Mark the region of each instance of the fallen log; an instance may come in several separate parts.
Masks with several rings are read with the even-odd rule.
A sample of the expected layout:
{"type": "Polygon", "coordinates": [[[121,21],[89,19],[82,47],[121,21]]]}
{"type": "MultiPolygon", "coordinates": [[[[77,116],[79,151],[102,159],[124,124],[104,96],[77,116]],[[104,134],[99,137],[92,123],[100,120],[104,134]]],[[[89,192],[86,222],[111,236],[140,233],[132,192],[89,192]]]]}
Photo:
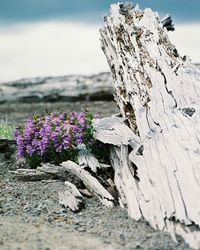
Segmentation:
{"type": "Polygon", "coordinates": [[[35,78],[21,79],[16,81],[1,83],[0,92],[1,96],[0,103],[20,102],[24,102],[29,103],[36,102],[75,101],[85,100],[86,101],[94,101],[103,100],[108,101],[113,100],[112,95],[113,91],[112,87],[110,83],[110,78],[109,73],[100,73],[96,75],[90,75],[86,76],[80,75],[73,75],[53,77],[39,77],[35,78]]]}
{"type": "MultiPolygon", "coordinates": [[[[170,232],[172,236],[179,233],[193,248],[200,249],[200,124],[200,70],[185,56],[181,56],[169,40],[166,24],[170,30],[171,21],[163,25],[158,15],[149,9],[141,10],[136,5],[119,3],[111,6],[111,15],[103,17],[105,24],[101,31],[102,48],[109,64],[115,92],[114,96],[123,117],[127,119],[129,126],[137,139],[134,147],[122,141],[121,146],[115,142],[122,134],[126,135],[129,128],[124,127],[113,134],[108,130],[110,136],[109,143],[114,145],[111,151],[111,159],[115,174],[115,183],[121,198],[121,205],[128,208],[129,215],[138,221],[143,216],[153,228],[170,232]]],[[[98,139],[104,141],[102,130],[98,139]]]]}

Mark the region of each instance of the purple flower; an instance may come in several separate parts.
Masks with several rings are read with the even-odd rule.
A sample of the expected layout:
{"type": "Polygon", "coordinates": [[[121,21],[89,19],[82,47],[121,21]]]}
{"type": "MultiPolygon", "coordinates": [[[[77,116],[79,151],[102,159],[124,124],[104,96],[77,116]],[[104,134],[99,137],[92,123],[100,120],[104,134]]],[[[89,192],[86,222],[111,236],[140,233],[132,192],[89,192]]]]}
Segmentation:
{"type": "Polygon", "coordinates": [[[52,113],[45,116],[39,116],[34,114],[32,117],[28,118],[23,127],[19,127],[15,129],[14,134],[17,144],[17,158],[26,157],[30,157],[29,158],[37,156],[50,162],[51,162],[52,158],[46,158],[57,155],[63,151],[65,151],[76,148],[79,144],[86,143],[90,145],[94,143],[92,132],[92,121],[93,117],[91,114],[83,112],[80,113],[72,112],[68,115],[65,113],[52,113]]]}
{"type": "Polygon", "coordinates": [[[69,136],[65,135],[63,138],[63,149],[68,149],[70,147],[71,139],[69,136]]]}
{"type": "Polygon", "coordinates": [[[26,148],[26,154],[27,152],[29,156],[33,156],[33,154],[34,154],[36,150],[30,145],[27,145],[26,148]]]}
{"type": "Polygon", "coordinates": [[[95,142],[96,141],[92,138],[93,139],[90,139],[88,143],[89,145],[93,145],[95,142]]]}
{"type": "Polygon", "coordinates": [[[85,126],[86,125],[86,121],[85,114],[84,112],[81,112],[78,116],[77,118],[79,123],[80,123],[81,126],[85,126]]]}
{"type": "Polygon", "coordinates": [[[48,137],[43,137],[39,144],[40,154],[40,155],[44,155],[45,154],[49,144],[49,140],[48,137]]]}
{"type": "Polygon", "coordinates": [[[25,143],[24,145],[24,140],[23,136],[19,134],[16,138],[17,148],[17,159],[24,157],[26,150],[25,143]]]}

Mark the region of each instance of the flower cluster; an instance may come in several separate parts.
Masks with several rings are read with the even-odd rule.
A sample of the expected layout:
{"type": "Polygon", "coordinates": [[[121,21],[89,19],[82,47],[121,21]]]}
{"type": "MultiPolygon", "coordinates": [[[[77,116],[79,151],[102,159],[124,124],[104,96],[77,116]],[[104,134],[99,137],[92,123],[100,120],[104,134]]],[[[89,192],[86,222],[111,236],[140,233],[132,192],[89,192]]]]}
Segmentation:
{"type": "Polygon", "coordinates": [[[17,146],[17,157],[18,159],[23,157],[33,164],[38,164],[41,162],[61,162],[62,160],[73,159],[76,154],[76,149],[78,145],[83,143],[87,145],[90,145],[94,143],[93,134],[93,129],[92,125],[93,115],[88,112],[80,112],[82,113],[71,112],[70,114],[62,113],[56,112],[58,113],[52,113],[45,116],[40,116],[35,114],[31,117],[25,122],[24,126],[20,126],[14,130],[14,136],[16,140],[17,146]]]}

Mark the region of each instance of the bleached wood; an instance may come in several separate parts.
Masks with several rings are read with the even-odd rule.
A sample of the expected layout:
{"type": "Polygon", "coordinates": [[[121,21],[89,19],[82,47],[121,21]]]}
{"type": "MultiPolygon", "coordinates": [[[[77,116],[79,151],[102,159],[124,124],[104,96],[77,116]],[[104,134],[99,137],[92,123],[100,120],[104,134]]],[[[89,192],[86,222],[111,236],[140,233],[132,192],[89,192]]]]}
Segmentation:
{"type": "Polygon", "coordinates": [[[114,168],[115,172],[114,180],[115,184],[120,196],[120,203],[123,207],[127,207],[129,215],[133,218],[137,220],[139,220],[141,217],[140,207],[138,202],[139,198],[139,192],[138,194],[137,184],[134,173],[135,170],[128,159],[128,147],[123,145],[119,146],[121,147],[111,147],[111,162],[114,168]]]}
{"type": "Polygon", "coordinates": [[[11,172],[15,177],[16,178],[19,180],[24,181],[38,181],[52,179],[56,176],[53,175],[48,173],[45,173],[41,171],[34,169],[18,169],[14,171],[11,171],[11,172]]]}
{"type": "Polygon", "coordinates": [[[112,167],[112,166],[108,164],[100,163],[100,168],[103,169],[107,169],[112,167]]]}
{"type": "Polygon", "coordinates": [[[84,167],[82,168],[89,167],[93,172],[97,172],[97,168],[100,168],[100,164],[94,155],[89,151],[84,144],[80,144],[82,145],[79,145],[78,150],[79,148],[78,156],[78,160],[79,166],[84,167]]]}
{"type": "MultiPolygon", "coordinates": [[[[80,166],[75,163],[71,161],[67,161],[62,163],[61,166],[58,166],[50,164],[44,164],[36,169],[19,169],[15,171],[12,171],[16,178],[26,181],[38,181],[48,179],[52,179],[57,177],[60,178],[65,178],[68,174],[70,175],[70,179],[72,179],[72,176],[76,177],[76,178],[84,183],[88,190],[92,193],[101,201],[103,205],[112,207],[113,205],[114,207],[115,200],[113,196],[100,184],[100,182],[87,171],[80,166]]],[[[64,198],[65,193],[61,196],[64,198]]],[[[89,192],[88,194],[86,195],[91,196],[89,192]]]]}
{"type": "Polygon", "coordinates": [[[73,211],[79,211],[82,206],[83,208],[83,203],[82,196],[78,189],[77,189],[75,185],[67,181],[65,181],[65,185],[66,187],[65,191],[60,191],[58,192],[59,198],[59,203],[64,206],[67,207],[68,207],[73,211]]]}
{"type": "Polygon", "coordinates": [[[92,197],[93,195],[89,190],[85,188],[86,189],[79,189],[80,193],[83,195],[87,197],[92,197]]]}
{"type": "Polygon", "coordinates": [[[104,143],[110,144],[118,146],[123,145],[127,145],[131,144],[133,148],[140,144],[138,136],[133,133],[131,129],[127,127],[124,123],[125,119],[124,118],[114,117],[105,117],[107,118],[98,119],[93,122],[93,126],[95,131],[94,134],[94,138],[103,142],[104,143]]]}
{"type": "MultiPolygon", "coordinates": [[[[121,196],[122,204],[127,204],[130,215],[137,220],[143,216],[154,228],[169,231],[172,235],[179,234],[194,248],[200,248],[200,237],[198,237],[200,228],[200,121],[200,70],[192,64],[187,57],[181,57],[168,38],[167,31],[160,22],[158,14],[153,12],[149,9],[142,10],[130,4],[116,4],[111,6],[111,15],[104,18],[105,24],[101,32],[102,47],[110,67],[115,93],[115,99],[123,117],[128,119],[129,126],[139,139],[129,156],[126,143],[116,143],[116,129],[109,134],[109,142],[114,145],[112,156],[112,160],[115,171],[115,182],[121,196]],[[137,170],[137,178],[130,171],[130,164],[127,159],[127,155],[137,170]]],[[[102,139],[103,133],[97,138],[102,139]]],[[[124,135],[127,131],[118,133],[124,135]]]]}
{"type": "Polygon", "coordinates": [[[89,190],[90,192],[94,193],[95,196],[106,206],[111,206],[111,208],[114,204],[114,199],[110,193],[100,184],[98,180],[94,177],[87,171],[83,169],[78,165],[72,161],[62,162],[61,167],[65,170],[73,174],[81,180],[82,180],[85,185],[89,190]]]}
{"type": "MultiPolygon", "coordinates": [[[[112,202],[108,201],[106,201],[106,199],[114,201],[114,198],[109,193],[99,182],[96,178],[92,176],[89,172],[85,170],[80,166],[68,160],[67,165],[69,162],[73,163],[71,167],[66,168],[66,166],[58,166],[50,164],[43,164],[42,166],[37,168],[37,171],[45,173],[52,176],[56,176],[60,178],[67,178],[70,174],[70,179],[73,179],[73,177],[76,177],[76,182],[81,181],[79,182],[84,181],[83,182],[88,189],[89,190],[85,190],[79,189],[79,191],[87,196],[92,196],[93,193],[97,198],[99,198],[102,203],[107,206],[113,206],[112,202]]],[[[102,167],[100,163],[101,168],[105,166],[103,165],[102,167]]],[[[106,165],[107,168],[110,165],[106,165]]]]}

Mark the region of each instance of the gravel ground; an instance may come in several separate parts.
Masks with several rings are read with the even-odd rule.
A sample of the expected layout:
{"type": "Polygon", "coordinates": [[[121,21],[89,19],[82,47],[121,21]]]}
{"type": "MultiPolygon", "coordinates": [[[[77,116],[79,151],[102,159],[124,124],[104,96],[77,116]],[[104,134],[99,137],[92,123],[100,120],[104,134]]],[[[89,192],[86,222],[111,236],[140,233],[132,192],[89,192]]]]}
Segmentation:
{"type": "Polygon", "coordinates": [[[6,118],[12,123],[16,124],[22,121],[35,112],[38,113],[45,113],[45,111],[51,112],[56,110],[68,112],[74,111],[81,112],[79,111],[84,111],[87,109],[93,113],[97,113],[101,115],[102,117],[107,116],[114,113],[114,114],[119,112],[115,102],[113,101],[108,102],[100,101],[97,101],[93,102],[64,102],[58,103],[60,102],[52,103],[18,103],[10,103],[0,104],[0,119],[6,119],[6,118]]]}
{"type": "MultiPolygon", "coordinates": [[[[17,167],[14,157],[6,160],[4,154],[0,153],[0,250],[15,249],[21,250],[32,249],[50,250],[69,249],[89,250],[98,249],[112,250],[151,249],[167,249],[189,249],[185,243],[179,238],[177,243],[173,242],[168,234],[163,232],[155,231],[144,221],[137,222],[129,218],[126,211],[119,207],[109,208],[102,206],[100,202],[94,198],[85,198],[85,208],[78,213],[74,213],[61,207],[58,203],[58,197],[57,192],[64,187],[63,182],[58,180],[54,181],[26,182],[20,182],[14,179],[9,171],[17,167]]],[[[92,112],[99,113],[103,116],[109,115],[117,112],[114,102],[95,102],[91,103],[81,102],[76,103],[57,103],[51,104],[47,103],[43,104],[8,104],[0,105],[0,109],[1,119],[6,117],[13,123],[17,123],[22,121],[28,116],[35,111],[42,112],[47,108],[49,112],[58,108],[67,112],[72,110],[81,111],[88,107],[92,112]]]]}

